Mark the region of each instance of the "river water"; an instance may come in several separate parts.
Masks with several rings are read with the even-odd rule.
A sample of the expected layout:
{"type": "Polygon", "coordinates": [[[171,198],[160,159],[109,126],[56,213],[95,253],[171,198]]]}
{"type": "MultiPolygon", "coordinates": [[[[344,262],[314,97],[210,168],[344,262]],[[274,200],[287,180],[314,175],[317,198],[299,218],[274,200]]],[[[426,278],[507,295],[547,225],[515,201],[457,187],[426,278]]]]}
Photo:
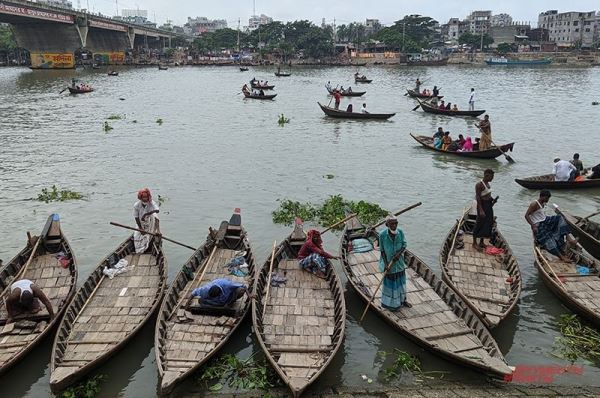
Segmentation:
{"type": "MultiPolygon", "coordinates": [[[[495,209],[500,227],[518,258],[524,276],[522,298],[514,312],[494,333],[510,365],[564,365],[568,362],[553,356],[557,317],[568,312],[540,281],[533,263],[531,232],[522,215],[535,194],[516,185],[513,178],[550,173],[554,156],[569,158],[577,151],[587,167],[599,162],[597,139],[600,108],[590,104],[600,99],[600,69],[460,67],[436,68],[360,68],[374,83],[360,86],[368,91],[364,98],[353,100],[355,110],[365,101],[372,112],[398,112],[390,122],[367,122],[326,119],[315,102],[328,103],[324,83],[350,85],[354,68],[294,68],[292,78],[274,78],[272,69],[253,69],[243,74],[236,68],[122,69],[119,77],[108,77],[104,71],[31,71],[24,69],[0,69],[0,205],[2,209],[0,257],[7,261],[24,245],[26,230],[38,233],[50,212],[59,212],[79,262],[80,285],[102,257],[109,253],[128,233],[107,224],[111,221],[133,224],[131,213],[137,189],[147,186],[166,199],[160,215],[163,234],[195,246],[204,240],[208,227],[228,218],[234,208],[239,206],[259,263],[265,260],[274,239],[281,240],[290,228],[272,223],[271,212],[278,207],[278,198],[318,202],[336,193],[353,200],[368,200],[394,210],[421,200],[424,205],[400,218],[411,249],[439,273],[438,254],[443,239],[474,192],[474,187],[486,167],[497,171],[492,190],[501,197],[495,209]],[[464,160],[436,154],[418,146],[408,133],[432,134],[439,125],[456,134],[477,135],[472,120],[435,116],[412,110],[416,102],[402,95],[418,76],[428,86],[439,85],[447,99],[466,109],[470,87],[477,89],[477,107],[489,110],[496,143],[516,141],[513,165],[501,158],[491,161],[464,160]],[[243,100],[239,88],[253,76],[274,82],[278,95],[274,102],[243,100]],[[33,200],[43,188],[55,185],[84,193],[87,200],[47,204],[33,200]],[[78,96],[58,94],[72,77],[79,77],[97,88],[94,93],[78,96]],[[105,134],[102,123],[111,115],[124,115],[123,119],[108,122],[115,129],[105,134]],[[280,113],[292,120],[283,128],[276,123],[280,113]]],[[[477,381],[483,378],[431,355],[403,338],[372,313],[358,326],[363,305],[349,287],[345,294],[348,310],[346,340],[341,350],[316,385],[365,386],[361,374],[373,378],[375,385],[383,382],[379,372],[390,363],[379,360],[376,352],[398,348],[420,356],[425,370],[446,371],[445,378],[477,381]]],[[[153,346],[153,325],[148,325],[130,345],[97,371],[107,376],[100,397],[155,397],[157,378],[153,346]]],[[[51,343],[49,339],[0,379],[3,396],[49,396],[49,363],[51,343]]],[[[600,208],[600,190],[555,193],[551,201],[582,216],[600,208]]],[[[224,350],[246,357],[259,350],[254,341],[248,320],[224,350]]],[[[600,385],[600,368],[580,361],[584,374],[558,376],[555,383],[600,385]]],[[[165,243],[171,279],[191,253],[187,249],[165,243]]],[[[337,252],[339,235],[327,234],[325,248],[337,252]]],[[[192,381],[183,384],[173,396],[202,389],[192,381]]],[[[346,285],[340,265],[337,270],[346,285]]]]}

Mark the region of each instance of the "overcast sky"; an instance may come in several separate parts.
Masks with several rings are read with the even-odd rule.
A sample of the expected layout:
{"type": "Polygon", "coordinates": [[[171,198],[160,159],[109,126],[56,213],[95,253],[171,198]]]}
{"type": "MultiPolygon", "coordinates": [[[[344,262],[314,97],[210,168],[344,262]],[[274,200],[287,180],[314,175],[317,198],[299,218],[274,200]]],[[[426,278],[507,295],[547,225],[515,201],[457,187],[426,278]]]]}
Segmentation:
{"type": "MultiPolygon", "coordinates": [[[[286,21],[301,19],[307,19],[319,24],[324,17],[329,24],[336,18],[337,25],[354,21],[362,21],[366,18],[377,18],[384,24],[390,24],[408,14],[420,14],[433,17],[441,23],[445,23],[451,17],[463,18],[473,10],[492,10],[494,14],[505,13],[512,15],[515,20],[536,23],[538,14],[549,9],[558,9],[559,12],[600,10],[600,0],[573,0],[567,1],[547,0],[421,0],[268,0],[256,0],[256,12],[265,14],[277,20],[286,21]]],[[[253,8],[253,0],[104,0],[79,0],[83,9],[89,4],[89,8],[107,15],[115,15],[117,6],[121,8],[145,9],[149,11],[149,19],[154,21],[154,14],[159,25],[168,19],[179,25],[186,22],[188,16],[205,16],[211,19],[226,19],[230,27],[237,28],[237,21],[240,17],[242,26],[246,25],[253,8]]],[[[73,6],[77,6],[78,0],[73,0],[73,6]]]]}

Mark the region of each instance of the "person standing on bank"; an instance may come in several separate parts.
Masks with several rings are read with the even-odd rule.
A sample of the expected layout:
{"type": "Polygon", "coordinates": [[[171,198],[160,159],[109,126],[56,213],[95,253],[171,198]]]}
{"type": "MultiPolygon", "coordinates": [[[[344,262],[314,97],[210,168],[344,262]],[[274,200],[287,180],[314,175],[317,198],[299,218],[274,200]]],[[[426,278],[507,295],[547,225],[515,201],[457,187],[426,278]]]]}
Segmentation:
{"type": "MultiPolygon", "coordinates": [[[[134,205],[133,216],[139,229],[147,232],[156,233],[160,232],[158,215],[159,211],[159,207],[153,199],[150,191],[147,187],[138,191],[138,200],[134,205]]],[[[144,253],[149,247],[152,237],[144,232],[135,231],[134,234],[134,242],[136,253],[144,253]]]]}
{"type": "Polygon", "coordinates": [[[482,251],[485,247],[484,238],[491,238],[494,221],[494,216],[493,207],[498,198],[494,199],[492,197],[492,192],[490,184],[494,177],[494,172],[490,169],[485,170],[483,179],[477,183],[475,188],[476,194],[476,198],[477,214],[475,226],[472,233],[473,235],[473,242],[472,244],[475,249],[482,251]],[[477,239],[479,239],[479,243],[477,243],[477,239]]]}
{"type": "Polygon", "coordinates": [[[386,218],[386,224],[387,228],[379,234],[379,242],[380,254],[379,267],[380,271],[385,273],[383,284],[381,300],[382,307],[392,311],[397,311],[403,306],[408,308],[413,307],[406,300],[406,277],[404,257],[404,252],[407,245],[403,231],[398,228],[398,221],[394,216],[390,215],[386,218]]]}
{"type": "Polygon", "coordinates": [[[471,91],[469,99],[469,111],[474,111],[475,109],[475,92],[474,88],[471,88],[471,91]]]}

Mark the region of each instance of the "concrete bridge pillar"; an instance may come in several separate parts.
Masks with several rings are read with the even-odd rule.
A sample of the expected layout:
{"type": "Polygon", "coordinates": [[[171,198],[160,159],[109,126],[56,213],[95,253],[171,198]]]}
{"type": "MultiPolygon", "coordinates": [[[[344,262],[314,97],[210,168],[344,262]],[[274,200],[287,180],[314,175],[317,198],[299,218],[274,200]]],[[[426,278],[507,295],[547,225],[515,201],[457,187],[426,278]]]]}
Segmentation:
{"type": "Polygon", "coordinates": [[[77,17],[75,25],[81,41],[81,47],[83,48],[87,47],[87,38],[89,29],[87,16],[83,17],[77,17]]]}
{"type": "Polygon", "coordinates": [[[129,27],[127,33],[129,41],[129,48],[133,49],[135,46],[135,36],[136,38],[135,30],[133,27],[129,27]]]}
{"type": "Polygon", "coordinates": [[[12,24],[16,40],[19,46],[30,51],[32,68],[41,69],[54,69],[75,68],[75,51],[81,47],[81,38],[74,24],[62,24],[39,22],[34,23],[16,23],[12,24]]]}

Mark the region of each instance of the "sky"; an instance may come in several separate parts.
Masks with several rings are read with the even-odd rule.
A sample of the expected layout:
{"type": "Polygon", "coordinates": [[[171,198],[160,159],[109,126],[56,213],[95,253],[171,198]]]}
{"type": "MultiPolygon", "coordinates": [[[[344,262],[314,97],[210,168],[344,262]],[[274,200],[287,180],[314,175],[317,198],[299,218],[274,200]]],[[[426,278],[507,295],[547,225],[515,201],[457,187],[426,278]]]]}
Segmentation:
{"type": "MultiPolygon", "coordinates": [[[[465,18],[472,10],[491,10],[494,14],[509,13],[515,21],[531,22],[536,25],[539,12],[557,8],[558,12],[600,10],[600,1],[596,0],[504,0],[500,1],[482,0],[299,0],[256,0],[256,14],[266,14],[275,20],[286,21],[308,19],[320,25],[323,17],[327,23],[333,23],[334,17],[337,25],[357,21],[363,21],[367,18],[379,19],[382,24],[388,25],[408,14],[418,14],[430,16],[442,23],[447,22],[450,17],[465,18]]],[[[89,9],[108,15],[115,15],[117,9],[146,9],[150,20],[156,20],[160,25],[170,18],[175,25],[181,25],[187,21],[187,17],[205,16],[211,19],[226,19],[230,28],[236,28],[239,17],[242,26],[246,26],[253,10],[253,0],[72,0],[74,8],[80,2],[82,8],[86,8],[89,3],[89,9]]]]}

